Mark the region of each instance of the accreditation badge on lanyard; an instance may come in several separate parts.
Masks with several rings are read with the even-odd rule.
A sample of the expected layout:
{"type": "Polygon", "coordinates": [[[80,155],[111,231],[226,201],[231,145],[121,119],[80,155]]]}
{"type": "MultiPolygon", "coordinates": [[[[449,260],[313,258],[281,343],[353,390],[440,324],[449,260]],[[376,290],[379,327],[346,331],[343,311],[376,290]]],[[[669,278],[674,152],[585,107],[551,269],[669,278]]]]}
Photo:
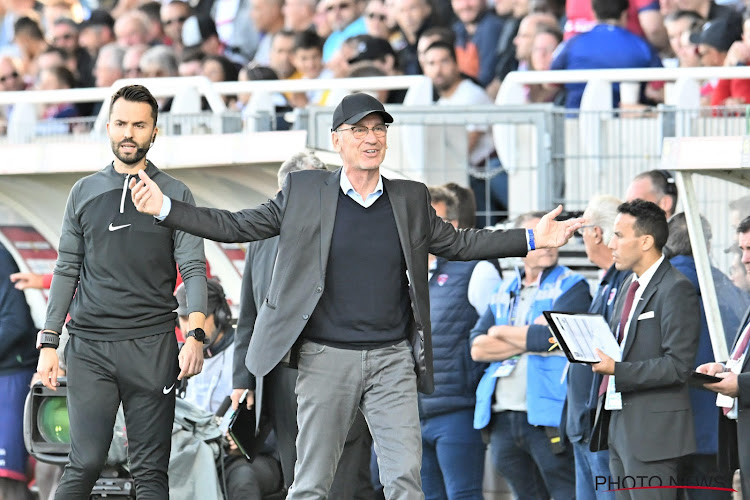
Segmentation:
{"type": "MultiPolygon", "coordinates": [[[[615,376],[613,375],[609,377],[605,395],[605,410],[622,410],[622,397],[621,393],[615,390],[615,376]]],[[[622,354],[625,346],[627,335],[626,331],[619,348],[620,350],[620,359],[622,359],[622,354]]],[[[617,329],[619,332],[619,323],[617,329]]]]}

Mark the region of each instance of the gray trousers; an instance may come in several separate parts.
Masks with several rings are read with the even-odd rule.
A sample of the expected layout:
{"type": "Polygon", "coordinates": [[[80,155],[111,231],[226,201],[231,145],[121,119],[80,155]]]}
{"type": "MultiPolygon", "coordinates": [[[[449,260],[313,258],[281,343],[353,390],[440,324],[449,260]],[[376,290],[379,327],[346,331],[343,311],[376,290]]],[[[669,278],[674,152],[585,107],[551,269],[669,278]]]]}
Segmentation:
{"type": "Polygon", "coordinates": [[[286,500],[321,500],[327,498],[349,429],[359,408],[362,412],[372,435],[386,498],[390,500],[423,500],[420,473],[422,449],[415,374],[411,347],[406,340],[397,345],[368,351],[340,349],[311,342],[303,342],[299,352],[299,373],[295,390],[298,402],[298,418],[297,457],[294,480],[286,500]]]}
{"type": "Polygon", "coordinates": [[[633,455],[629,442],[635,438],[627,436],[621,420],[622,412],[613,410],[610,422],[609,431],[609,443],[611,480],[618,482],[612,489],[623,489],[615,492],[616,500],[673,500],[677,498],[678,489],[626,489],[643,486],[664,486],[671,485],[678,475],[679,458],[649,462],[642,462],[633,455]]]}

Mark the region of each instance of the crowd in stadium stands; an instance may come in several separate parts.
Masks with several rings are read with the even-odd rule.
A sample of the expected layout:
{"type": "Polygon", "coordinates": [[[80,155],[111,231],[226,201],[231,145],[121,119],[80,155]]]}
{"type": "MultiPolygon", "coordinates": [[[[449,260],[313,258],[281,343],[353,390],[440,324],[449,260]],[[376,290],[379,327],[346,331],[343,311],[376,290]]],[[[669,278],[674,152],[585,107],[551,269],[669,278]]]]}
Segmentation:
{"type": "MultiPolygon", "coordinates": [[[[119,78],[204,75],[213,81],[288,79],[314,79],[427,73],[423,57],[427,48],[436,42],[450,45],[462,79],[470,81],[472,103],[482,102],[474,90],[483,89],[492,101],[509,71],[561,69],[744,65],[750,58],[750,32],[748,0],[499,0],[486,2],[478,0],[154,0],[3,0],[0,4],[0,91],[86,87],[108,87],[119,78]]],[[[750,101],[750,80],[736,79],[703,81],[703,105],[736,105],[750,101]]],[[[576,109],[579,105],[584,84],[531,85],[527,88],[528,102],[555,102],[576,109]]],[[[276,107],[280,112],[310,104],[330,104],[327,90],[272,95],[276,107]]],[[[90,116],[99,111],[99,105],[63,103],[38,109],[39,119],[90,116]]],[[[656,83],[642,86],[636,101],[624,105],[648,105],[663,101],[663,85],[656,83]]],[[[247,95],[227,98],[229,108],[241,111],[249,101],[247,95]]],[[[448,101],[458,87],[435,92],[435,100],[448,101]]],[[[387,92],[384,97],[391,103],[402,102],[405,92],[387,92]]],[[[12,108],[0,109],[0,132],[4,129],[12,108]]],[[[619,101],[619,85],[612,90],[615,106],[619,101]]],[[[162,111],[168,111],[172,100],[161,101],[162,111]]],[[[39,133],[60,131],[52,125],[39,133]]]]}

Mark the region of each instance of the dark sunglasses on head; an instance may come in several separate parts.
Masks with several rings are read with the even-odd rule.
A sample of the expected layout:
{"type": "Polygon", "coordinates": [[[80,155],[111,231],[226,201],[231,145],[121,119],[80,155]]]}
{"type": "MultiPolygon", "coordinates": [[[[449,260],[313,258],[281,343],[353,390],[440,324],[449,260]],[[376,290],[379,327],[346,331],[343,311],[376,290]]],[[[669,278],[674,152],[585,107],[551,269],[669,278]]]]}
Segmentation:
{"type": "Polygon", "coordinates": [[[180,23],[180,24],[184,23],[187,19],[187,17],[179,17],[177,18],[163,21],[164,26],[168,26],[175,23],[180,23]]]}
{"type": "Polygon", "coordinates": [[[352,7],[352,5],[354,4],[345,2],[343,3],[327,5],[326,10],[327,12],[331,12],[335,10],[346,10],[352,7]]]}
{"type": "Polygon", "coordinates": [[[376,19],[382,22],[385,22],[387,18],[386,15],[374,13],[372,11],[371,13],[367,13],[366,16],[370,19],[376,19]]]}
{"type": "Polygon", "coordinates": [[[8,75],[3,75],[5,76],[0,77],[0,83],[6,83],[4,82],[11,79],[15,79],[19,77],[19,75],[18,73],[14,71],[8,75]]]}

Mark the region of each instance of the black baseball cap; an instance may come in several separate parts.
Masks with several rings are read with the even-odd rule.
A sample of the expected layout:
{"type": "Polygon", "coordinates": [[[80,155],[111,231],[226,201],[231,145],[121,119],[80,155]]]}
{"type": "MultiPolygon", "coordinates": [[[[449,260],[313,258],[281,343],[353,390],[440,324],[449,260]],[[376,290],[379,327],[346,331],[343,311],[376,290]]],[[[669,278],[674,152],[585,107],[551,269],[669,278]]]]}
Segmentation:
{"type": "Polygon", "coordinates": [[[332,132],[345,123],[355,124],[370,114],[374,113],[378,113],[382,116],[385,123],[393,123],[393,118],[390,114],[386,112],[382,103],[368,94],[364,93],[355,93],[345,96],[334,111],[332,123],[332,132]]]}
{"type": "Polygon", "coordinates": [[[384,59],[386,55],[392,55],[395,59],[396,55],[390,43],[386,39],[375,37],[368,35],[361,35],[357,37],[358,41],[354,48],[358,53],[348,60],[349,65],[362,61],[367,61],[380,60],[384,59]]]}
{"type": "Polygon", "coordinates": [[[706,22],[700,32],[692,33],[690,37],[690,41],[695,44],[702,44],[710,46],[716,49],[720,52],[727,52],[733,43],[741,39],[742,35],[742,24],[733,17],[722,17],[706,22]]]}

